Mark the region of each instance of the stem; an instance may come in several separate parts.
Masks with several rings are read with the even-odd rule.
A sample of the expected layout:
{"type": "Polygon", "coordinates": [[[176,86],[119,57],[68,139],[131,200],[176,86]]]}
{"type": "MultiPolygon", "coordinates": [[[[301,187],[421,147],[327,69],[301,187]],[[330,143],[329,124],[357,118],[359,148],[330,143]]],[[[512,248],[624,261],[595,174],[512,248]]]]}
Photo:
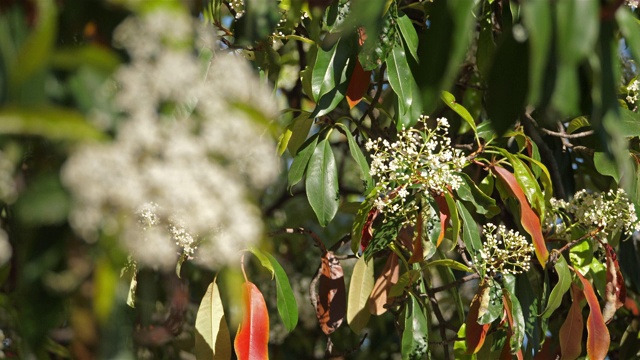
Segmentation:
{"type": "Polygon", "coordinates": [[[243,276],[245,280],[245,282],[248,282],[248,278],[245,271],[244,265],[244,261],[245,253],[243,252],[241,256],[241,269],[243,276]]]}

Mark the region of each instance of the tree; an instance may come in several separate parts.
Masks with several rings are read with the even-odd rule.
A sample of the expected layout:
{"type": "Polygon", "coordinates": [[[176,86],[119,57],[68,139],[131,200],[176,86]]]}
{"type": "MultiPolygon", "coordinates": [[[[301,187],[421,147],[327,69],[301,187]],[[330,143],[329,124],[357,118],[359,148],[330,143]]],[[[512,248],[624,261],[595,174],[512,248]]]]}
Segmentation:
{"type": "Polygon", "coordinates": [[[638,357],[638,269],[640,117],[638,113],[640,38],[637,1],[360,0],[306,1],[113,1],[91,9],[81,0],[0,1],[0,279],[0,353],[7,357],[144,358],[252,359],[259,358],[471,358],[599,359],[638,357]]]}

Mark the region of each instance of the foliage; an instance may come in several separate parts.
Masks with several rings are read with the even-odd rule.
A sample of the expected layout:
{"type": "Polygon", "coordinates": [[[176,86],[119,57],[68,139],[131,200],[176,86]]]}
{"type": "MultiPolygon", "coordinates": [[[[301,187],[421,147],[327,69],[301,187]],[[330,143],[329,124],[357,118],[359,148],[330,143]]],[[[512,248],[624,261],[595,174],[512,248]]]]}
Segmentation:
{"type": "Polygon", "coordinates": [[[640,293],[640,120],[639,103],[640,17],[637,1],[432,0],[278,0],[135,1],[29,0],[0,3],[0,358],[230,359],[267,358],[539,359],[632,358],[640,356],[638,297],[640,293]]]}

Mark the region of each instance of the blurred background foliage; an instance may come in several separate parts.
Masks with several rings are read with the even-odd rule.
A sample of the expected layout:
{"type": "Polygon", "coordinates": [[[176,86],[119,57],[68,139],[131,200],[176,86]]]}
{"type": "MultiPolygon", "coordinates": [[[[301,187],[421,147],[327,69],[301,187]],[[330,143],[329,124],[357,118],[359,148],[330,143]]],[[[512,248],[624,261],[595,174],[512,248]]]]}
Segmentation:
{"type": "MultiPolygon", "coordinates": [[[[12,176],[13,188],[0,188],[0,225],[9,237],[11,257],[0,269],[0,352],[5,358],[193,359],[195,313],[215,272],[185,262],[178,276],[142,268],[137,275],[136,308],[126,305],[131,280],[126,268],[127,256],[116,240],[108,237],[92,245],[75,236],[67,220],[72,201],[58,174],[68,155],[79,142],[111,140],[115,135],[90,120],[93,110],[109,108],[95,92],[129,56],[112,45],[113,30],[128,16],[166,7],[188,12],[196,19],[213,24],[220,48],[251,60],[256,74],[271,86],[283,112],[277,124],[283,168],[288,168],[308,135],[324,129],[326,124],[343,123],[370,137],[394,137],[402,125],[414,125],[421,113],[448,117],[455,145],[473,143],[467,114],[479,130],[502,135],[520,125],[539,148],[541,160],[550,171],[556,198],[569,198],[578,188],[605,191],[620,185],[626,189],[637,209],[640,204],[639,150],[640,120],[637,109],[637,63],[640,58],[640,26],[634,1],[601,0],[533,1],[467,0],[449,1],[385,0],[234,1],[208,0],[0,0],[0,163],[12,176]],[[345,99],[357,60],[367,73],[361,102],[352,108],[345,99]],[[468,111],[465,115],[442,95],[443,89],[468,111]],[[324,70],[326,83],[313,80],[316,69],[324,70]],[[591,130],[589,137],[559,136],[591,130]]],[[[329,249],[350,234],[364,188],[358,163],[351,157],[348,139],[335,131],[330,139],[338,170],[339,209],[324,228],[307,199],[304,181],[288,189],[286,171],[263,195],[260,203],[268,231],[260,247],[275,255],[286,270],[297,298],[301,321],[293,332],[287,333],[276,314],[274,283],[253,259],[248,266],[252,279],[263,291],[272,316],[270,354],[273,359],[323,358],[327,339],[318,326],[307,289],[320,264],[321,253],[307,235],[281,233],[283,228],[303,228],[317,233],[329,249]]],[[[336,353],[351,359],[399,359],[401,341],[394,313],[371,318],[364,341],[344,325],[331,336],[336,353]]],[[[610,358],[632,358],[640,349],[637,312],[624,309],[609,327],[613,341],[610,358]]],[[[233,334],[239,321],[239,268],[219,269],[218,279],[233,334]]],[[[634,303],[640,290],[638,239],[620,243],[617,254],[634,303]]],[[[464,320],[455,316],[453,296],[439,298],[451,332],[457,332],[464,320]]],[[[433,331],[431,357],[444,358],[437,331],[433,331]]],[[[556,330],[571,302],[566,297],[563,312],[550,320],[556,330]]],[[[343,261],[347,284],[354,261],[343,261]]],[[[544,274],[535,273],[530,283],[541,284],[544,274]]],[[[467,304],[475,290],[462,290],[467,304]]],[[[334,250],[349,254],[349,244],[334,250]]],[[[382,267],[386,259],[376,259],[376,268],[382,267]]],[[[465,273],[452,271],[458,279],[465,273]]]]}

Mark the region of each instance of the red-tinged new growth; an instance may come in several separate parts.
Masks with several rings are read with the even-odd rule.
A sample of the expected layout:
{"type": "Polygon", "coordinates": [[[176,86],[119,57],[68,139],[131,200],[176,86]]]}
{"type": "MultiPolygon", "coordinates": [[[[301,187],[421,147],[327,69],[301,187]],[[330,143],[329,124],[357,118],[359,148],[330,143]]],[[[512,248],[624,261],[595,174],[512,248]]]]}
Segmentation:
{"type": "Polygon", "coordinates": [[[244,268],[244,254],[241,261],[243,274],[245,279],[242,289],[243,309],[244,310],[243,319],[238,329],[234,343],[234,347],[236,355],[239,360],[259,360],[268,359],[269,323],[268,310],[263,296],[258,288],[252,283],[248,281],[244,268]]]}
{"type": "Polygon", "coordinates": [[[595,360],[602,360],[606,358],[610,343],[610,335],[602,314],[599,303],[594,290],[590,282],[578,271],[575,268],[574,271],[580,280],[583,286],[583,293],[589,306],[590,310],[587,320],[587,330],[588,334],[587,339],[587,354],[590,359],[595,360]]]}
{"type": "Polygon", "coordinates": [[[485,341],[488,330],[489,330],[490,324],[479,324],[478,319],[480,308],[482,302],[481,300],[485,291],[489,291],[489,287],[485,284],[481,284],[477,292],[472,299],[466,321],[466,332],[465,336],[466,340],[466,350],[467,354],[475,354],[481,349],[485,341]]]}

